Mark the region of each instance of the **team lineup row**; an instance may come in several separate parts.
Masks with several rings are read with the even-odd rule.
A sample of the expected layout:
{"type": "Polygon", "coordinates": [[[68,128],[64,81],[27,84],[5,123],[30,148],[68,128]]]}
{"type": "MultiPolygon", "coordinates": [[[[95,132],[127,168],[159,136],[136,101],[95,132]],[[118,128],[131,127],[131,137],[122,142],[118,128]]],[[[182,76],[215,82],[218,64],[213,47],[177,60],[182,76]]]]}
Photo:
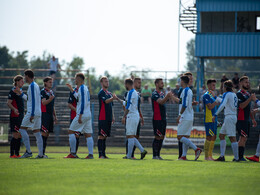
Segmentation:
{"type": "MultiPolygon", "coordinates": [[[[53,125],[57,120],[56,114],[54,106],[55,97],[52,91],[52,77],[46,77],[43,81],[45,87],[41,90],[34,80],[34,73],[30,70],[25,70],[24,75],[25,81],[29,84],[27,95],[23,93],[22,88],[24,81],[23,76],[19,75],[14,77],[14,86],[9,93],[7,105],[11,108],[10,121],[10,126],[13,137],[10,144],[10,157],[15,158],[19,157],[24,158],[32,157],[27,129],[31,128],[36,138],[38,150],[38,156],[35,158],[48,158],[45,152],[49,133],[53,131],[53,125]],[[21,139],[22,138],[27,151],[21,157],[19,154],[21,139]],[[27,100],[27,111],[24,116],[24,100],[27,100]]],[[[248,77],[241,77],[240,82],[241,89],[236,95],[233,91],[233,86],[232,81],[226,81],[223,88],[224,92],[223,99],[215,96],[214,92],[216,85],[216,80],[210,79],[207,81],[208,91],[204,94],[203,99],[205,116],[204,118],[206,134],[206,138],[204,148],[205,156],[205,160],[214,160],[212,156],[217,133],[217,115],[224,109],[225,120],[219,134],[220,140],[220,148],[221,154],[217,161],[225,161],[225,136],[229,137],[234,155],[234,161],[244,161],[244,149],[247,138],[249,136],[250,122],[250,116],[255,127],[256,123],[254,117],[254,113],[258,110],[251,110],[250,103],[254,100],[259,107],[260,103],[254,94],[249,94],[248,90],[250,86],[248,77]],[[240,136],[239,143],[236,139],[236,130],[240,136]]],[[[140,128],[144,121],[140,107],[140,96],[138,92],[141,87],[141,78],[125,79],[125,87],[127,91],[123,100],[108,91],[109,85],[109,81],[107,77],[101,77],[100,82],[102,87],[98,95],[99,103],[98,134],[98,144],[99,158],[108,158],[106,154],[106,140],[110,135],[111,127],[114,122],[113,105],[113,101],[118,101],[123,105],[124,111],[122,118],[122,123],[125,124],[127,141],[126,146],[126,159],[135,159],[134,154],[136,147],[141,151],[141,160],[146,156],[147,152],[142,146],[139,141],[140,128]]],[[[179,104],[179,115],[177,119],[178,126],[177,131],[177,137],[179,141],[179,160],[187,160],[186,156],[187,152],[190,147],[195,151],[195,161],[199,158],[202,151],[189,139],[193,124],[194,113],[193,106],[199,103],[193,100],[193,95],[192,90],[188,87],[193,85],[193,77],[191,73],[187,72],[181,78],[181,87],[178,98],[170,92],[165,95],[163,92],[164,84],[161,78],[155,79],[155,89],[152,95],[153,121],[154,139],[152,144],[153,150],[153,159],[163,160],[160,154],[167,124],[166,117],[166,103],[170,98],[179,104]]],[[[74,90],[70,84],[66,84],[70,91],[70,95],[68,103],[71,110],[71,122],[68,133],[69,134],[70,154],[65,158],[78,158],[77,153],[80,134],[84,134],[86,140],[89,153],[86,159],[93,159],[93,148],[94,144],[92,136],[93,131],[92,129],[90,105],[90,95],[87,87],[84,83],[85,77],[82,73],[75,74],[75,82],[76,86],[74,90]]],[[[259,161],[260,140],[259,139],[256,155],[247,158],[254,161],[259,161]]]]}

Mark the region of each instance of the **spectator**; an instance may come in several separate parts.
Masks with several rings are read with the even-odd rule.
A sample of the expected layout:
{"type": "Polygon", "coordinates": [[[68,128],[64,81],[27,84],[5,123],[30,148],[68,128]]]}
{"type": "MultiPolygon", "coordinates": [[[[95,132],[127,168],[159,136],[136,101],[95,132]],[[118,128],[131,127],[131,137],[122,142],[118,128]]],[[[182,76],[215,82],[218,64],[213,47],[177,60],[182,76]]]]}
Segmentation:
{"type": "Polygon", "coordinates": [[[238,73],[235,73],[233,78],[232,79],[233,85],[236,90],[239,90],[239,78],[238,73]]]}
{"type": "Polygon", "coordinates": [[[167,95],[170,91],[171,93],[171,89],[170,85],[168,85],[165,91],[165,95],[167,95]]]}
{"type": "Polygon", "coordinates": [[[144,101],[149,101],[147,102],[151,103],[151,97],[152,93],[151,89],[148,89],[148,85],[147,83],[144,87],[144,89],[142,89],[141,94],[141,102],[144,103],[144,101]]]}
{"type": "Polygon", "coordinates": [[[178,97],[178,92],[180,88],[180,85],[178,83],[175,85],[175,89],[172,90],[172,91],[174,95],[174,96],[178,97]]]}
{"type": "Polygon", "coordinates": [[[53,79],[53,83],[54,87],[53,85],[53,91],[55,88],[55,82],[56,84],[55,80],[56,76],[56,72],[61,69],[61,67],[58,61],[58,58],[54,58],[56,57],[54,55],[50,61],[49,61],[47,65],[48,65],[48,67],[50,70],[50,75],[53,79]]]}
{"type": "Polygon", "coordinates": [[[220,93],[223,94],[223,86],[225,81],[229,80],[224,73],[221,79],[220,93]]]}

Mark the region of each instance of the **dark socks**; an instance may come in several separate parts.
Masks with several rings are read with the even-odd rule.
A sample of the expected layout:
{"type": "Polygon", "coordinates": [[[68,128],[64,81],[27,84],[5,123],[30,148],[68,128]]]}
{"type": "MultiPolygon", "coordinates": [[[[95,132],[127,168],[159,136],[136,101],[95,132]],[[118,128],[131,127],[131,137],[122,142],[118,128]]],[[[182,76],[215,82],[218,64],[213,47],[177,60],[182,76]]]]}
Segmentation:
{"type": "Polygon", "coordinates": [[[179,159],[182,155],[183,151],[182,152],[183,147],[183,143],[179,141],[178,140],[179,153],[179,159]]]}
{"type": "Polygon", "coordinates": [[[159,144],[160,146],[160,141],[154,138],[153,145],[153,156],[159,156],[159,146],[160,148],[159,144]]]}
{"type": "Polygon", "coordinates": [[[43,155],[45,155],[46,145],[47,147],[47,141],[48,137],[42,136],[43,144],[43,155]]]}
{"type": "Polygon", "coordinates": [[[106,139],[101,140],[103,141],[103,143],[102,147],[103,145],[102,150],[103,156],[106,156],[106,151],[105,153],[106,149],[106,139]]]}
{"type": "Polygon", "coordinates": [[[19,156],[19,154],[21,143],[21,138],[15,139],[16,143],[15,144],[15,155],[18,156],[19,156]]]}
{"type": "Polygon", "coordinates": [[[241,146],[239,146],[239,159],[242,159],[244,155],[244,153],[245,147],[241,146]]]}
{"type": "Polygon", "coordinates": [[[133,149],[132,156],[130,157],[134,157],[134,154],[136,147],[135,145],[133,149]]]}
{"type": "Polygon", "coordinates": [[[77,154],[79,143],[79,137],[76,137],[76,152],[77,154]]]}
{"type": "Polygon", "coordinates": [[[16,142],[14,137],[12,137],[10,144],[10,156],[13,156],[14,154],[15,146],[15,142],[16,142]]]}
{"type": "Polygon", "coordinates": [[[103,154],[102,155],[103,144],[103,140],[102,139],[98,139],[98,145],[97,143],[98,146],[99,156],[100,158],[103,154]]]}
{"type": "Polygon", "coordinates": [[[159,145],[158,156],[160,156],[160,152],[162,147],[163,139],[160,139],[159,141],[159,145]]]}
{"type": "Polygon", "coordinates": [[[128,138],[126,141],[126,156],[128,153],[128,138]]]}

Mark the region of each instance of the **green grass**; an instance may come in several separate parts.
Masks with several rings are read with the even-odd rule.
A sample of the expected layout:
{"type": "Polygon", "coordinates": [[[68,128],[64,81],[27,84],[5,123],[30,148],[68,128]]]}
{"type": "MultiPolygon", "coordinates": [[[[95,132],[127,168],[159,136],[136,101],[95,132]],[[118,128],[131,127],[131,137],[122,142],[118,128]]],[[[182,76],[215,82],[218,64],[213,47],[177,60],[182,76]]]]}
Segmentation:
{"type": "MultiPolygon", "coordinates": [[[[1,167],[0,174],[0,194],[260,194],[260,164],[251,162],[241,162],[239,163],[231,162],[233,156],[226,156],[227,162],[208,162],[201,160],[193,161],[194,157],[193,152],[186,157],[191,161],[177,161],[177,156],[169,153],[176,153],[177,149],[163,149],[164,155],[161,155],[167,160],[161,161],[155,160],[151,160],[152,156],[148,155],[145,160],[122,160],[123,154],[109,154],[110,159],[98,159],[95,153],[95,160],[89,160],[83,159],[86,155],[86,148],[82,147],[79,154],[80,159],[64,159],[65,153],[51,153],[54,152],[66,152],[69,148],[57,147],[49,147],[48,152],[49,159],[8,159],[9,154],[5,153],[8,147],[0,147],[0,163],[1,167]]],[[[124,148],[107,148],[114,153],[124,152],[124,148]]],[[[35,146],[32,151],[36,151],[35,146]]],[[[203,159],[202,155],[199,159],[203,159]]]]}

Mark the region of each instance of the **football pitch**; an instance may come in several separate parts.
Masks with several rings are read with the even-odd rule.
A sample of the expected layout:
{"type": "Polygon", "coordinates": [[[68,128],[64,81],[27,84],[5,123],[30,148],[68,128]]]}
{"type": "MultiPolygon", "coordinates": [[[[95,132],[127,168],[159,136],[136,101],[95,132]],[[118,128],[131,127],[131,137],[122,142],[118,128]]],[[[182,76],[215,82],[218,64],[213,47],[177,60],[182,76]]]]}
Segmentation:
{"type": "MultiPolygon", "coordinates": [[[[191,149],[187,157],[190,161],[177,161],[177,149],[162,149],[163,154],[162,157],[166,160],[152,160],[151,150],[148,150],[149,153],[144,160],[122,160],[124,148],[113,148],[108,149],[110,159],[98,159],[98,155],[94,154],[95,159],[91,160],[84,159],[87,153],[83,153],[86,149],[82,147],[79,151],[79,155],[80,159],[63,159],[68,154],[64,152],[65,147],[48,147],[48,152],[49,159],[9,159],[8,147],[0,147],[0,164],[1,168],[0,175],[0,194],[260,194],[260,164],[252,162],[231,162],[233,157],[229,154],[226,157],[227,162],[207,162],[203,160],[203,153],[198,161],[193,161],[194,155],[191,149]]],[[[36,156],[36,148],[33,147],[34,156],[36,156]]],[[[139,153],[136,151],[136,157],[139,158],[139,153]]],[[[24,151],[23,147],[20,151],[24,151]]]]}

